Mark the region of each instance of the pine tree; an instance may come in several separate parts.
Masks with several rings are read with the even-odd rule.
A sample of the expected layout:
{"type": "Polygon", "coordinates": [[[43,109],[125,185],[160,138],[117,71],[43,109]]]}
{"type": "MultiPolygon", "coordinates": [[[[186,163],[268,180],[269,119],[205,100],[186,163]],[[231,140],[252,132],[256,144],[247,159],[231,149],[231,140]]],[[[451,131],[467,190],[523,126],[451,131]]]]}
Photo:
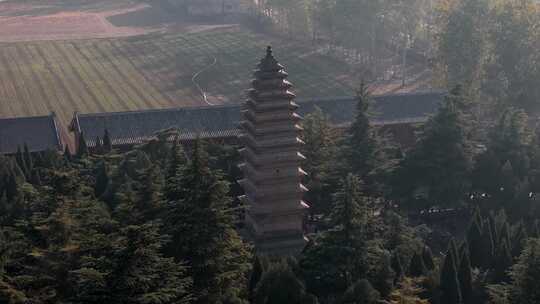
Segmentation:
{"type": "Polygon", "coordinates": [[[517,263],[511,268],[510,275],[512,279],[511,290],[511,303],[528,304],[533,304],[540,303],[540,288],[539,284],[540,280],[540,239],[537,238],[528,240],[523,251],[520,256],[517,263]]]}
{"type": "Polygon", "coordinates": [[[112,249],[105,257],[94,259],[87,257],[87,265],[73,272],[77,284],[78,298],[84,303],[152,303],[156,304],[163,303],[190,303],[192,298],[191,287],[191,279],[187,274],[186,267],[170,258],[163,257],[160,251],[162,246],[168,241],[166,236],[161,235],[157,225],[150,223],[139,226],[127,226],[121,230],[121,237],[117,239],[112,249]],[[108,258],[110,265],[103,264],[103,258],[108,258]],[[104,268],[109,265],[110,269],[104,268]]]}
{"type": "Polygon", "coordinates": [[[392,256],[392,268],[394,271],[396,275],[396,278],[395,283],[396,283],[402,279],[405,275],[405,271],[404,271],[399,253],[395,252],[394,252],[392,256]]]}
{"type": "Polygon", "coordinates": [[[181,198],[176,196],[178,195],[177,189],[180,176],[179,176],[187,162],[184,151],[180,143],[176,140],[172,146],[170,155],[167,166],[167,172],[166,176],[164,192],[165,196],[168,201],[173,201],[181,198]]]}
{"type": "Polygon", "coordinates": [[[70,163],[72,159],[71,151],[70,150],[68,145],[66,145],[64,151],[63,156],[66,163],[70,163]]]}
{"type": "Polygon", "coordinates": [[[18,145],[16,154],[15,156],[16,162],[18,166],[22,171],[25,177],[25,179],[27,175],[29,178],[28,171],[29,173],[27,165],[25,161],[24,155],[20,147],[18,145]]]}
{"type": "Polygon", "coordinates": [[[497,283],[504,282],[508,282],[510,279],[508,272],[509,268],[512,266],[513,262],[511,252],[506,240],[503,240],[499,246],[494,260],[493,271],[493,281],[497,283]]]}
{"type": "Polygon", "coordinates": [[[336,175],[333,169],[335,167],[333,157],[335,154],[335,142],[329,120],[325,115],[320,108],[316,108],[314,112],[305,116],[303,122],[303,140],[306,144],[302,146],[302,153],[306,158],[301,167],[308,173],[305,181],[306,187],[311,190],[306,194],[306,199],[310,204],[310,211],[311,215],[318,214],[328,215],[331,208],[331,189],[335,188],[336,184],[336,175]]]}
{"type": "Polygon", "coordinates": [[[108,129],[105,129],[103,137],[103,150],[106,154],[107,153],[111,152],[113,148],[112,146],[112,142],[108,129]]]}
{"type": "Polygon", "coordinates": [[[485,245],[482,241],[483,237],[483,233],[482,218],[478,219],[478,216],[473,216],[471,223],[467,232],[467,243],[469,247],[468,250],[470,254],[470,261],[472,266],[477,268],[482,266],[486,258],[486,250],[485,245]]]}
{"type": "Polygon", "coordinates": [[[352,304],[359,303],[370,304],[374,304],[379,303],[380,295],[378,291],[374,289],[370,282],[367,280],[363,279],[356,282],[350,287],[347,290],[339,302],[341,304],[352,304]]]}
{"type": "Polygon", "coordinates": [[[435,116],[428,121],[417,144],[405,157],[396,172],[393,182],[394,188],[393,193],[396,198],[405,208],[416,211],[435,206],[455,208],[461,206],[464,200],[464,196],[468,188],[471,163],[469,153],[469,143],[464,128],[462,113],[456,103],[460,98],[454,94],[462,94],[453,90],[450,95],[446,97],[444,102],[435,116]]]}
{"type": "Polygon", "coordinates": [[[382,137],[377,134],[377,130],[370,126],[369,113],[372,97],[366,85],[362,82],[357,92],[357,99],[356,116],[351,126],[347,131],[342,148],[341,147],[344,161],[340,166],[341,176],[352,173],[358,176],[367,183],[365,191],[369,193],[374,193],[381,192],[381,183],[393,169],[392,160],[388,157],[388,153],[392,148],[382,137]]]}
{"type": "Polygon", "coordinates": [[[16,177],[12,172],[8,177],[7,182],[6,188],[5,189],[6,197],[9,202],[14,202],[20,194],[19,187],[16,177]]]}
{"type": "Polygon", "coordinates": [[[460,285],[458,278],[458,274],[456,264],[456,251],[455,244],[454,240],[451,240],[449,246],[444,262],[443,266],[440,273],[440,288],[441,292],[440,301],[441,304],[460,304],[462,300],[460,285]]]}
{"type": "Polygon", "coordinates": [[[201,140],[196,140],[189,162],[182,171],[176,196],[182,199],[170,203],[170,207],[166,221],[169,225],[167,229],[173,238],[167,251],[178,260],[186,260],[189,267],[189,272],[194,282],[194,292],[198,296],[197,303],[215,303],[221,301],[225,297],[239,297],[247,285],[246,274],[249,269],[249,255],[245,246],[234,229],[233,215],[230,209],[230,199],[227,195],[228,187],[219,173],[211,171],[208,165],[208,157],[201,140]]]}
{"type": "Polygon", "coordinates": [[[78,147],[77,154],[76,152],[77,157],[81,158],[88,155],[89,153],[88,147],[83,132],[81,132],[78,142],[78,147]]]}
{"type": "Polygon", "coordinates": [[[312,295],[310,295],[306,292],[305,287],[301,281],[299,280],[291,269],[287,262],[281,260],[280,262],[271,264],[263,274],[255,290],[253,303],[258,304],[274,304],[289,303],[294,304],[317,303],[316,299],[314,300],[312,295]]]}
{"type": "Polygon", "coordinates": [[[96,174],[96,180],[94,188],[94,193],[96,197],[99,197],[104,194],[109,184],[110,180],[107,166],[105,162],[102,162],[100,166],[99,165],[98,170],[96,174]]]}
{"type": "Polygon", "coordinates": [[[101,138],[98,136],[96,136],[95,143],[94,152],[97,154],[102,154],[103,152],[103,147],[101,138]]]}
{"type": "Polygon", "coordinates": [[[414,252],[409,269],[409,275],[413,277],[419,277],[425,275],[427,272],[427,268],[422,257],[421,253],[415,252],[414,252]]]}
{"type": "Polygon", "coordinates": [[[29,174],[27,176],[29,179],[32,175],[32,172],[34,168],[34,163],[33,158],[31,152],[30,152],[27,144],[25,142],[24,147],[24,162],[26,166],[27,172],[25,173],[29,174]]]}
{"type": "Polygon", "coordinates": [[[432,252],[429,246],[424,246],[422,252],[422,258],[426,267],[427,270],[430,271],[435,269],[435,264],[432,252]]]}
{"type": "Polygon", "coordinates": [[[259,255],[255,255],[255,257],[250,277],[248,289],[250,296],[250,300],[254,301],[253,300],[255,293],[256,288],[262,277],[268,268],[269,263],[268,259],[264,256],[259,255]]]}
{"type": "Polygon", "coordinates": [[[365,230],[368,219],[366,204],[367,200],[360,191],[361,183],[359,178],[350,174],[342,181],[342,185],[334,197],[334,203],[330,217],[330,224],[332,228],[320,235],[312,245],[307,247],[300,261],[301,268],[305,270],[304,276],[309,290],[321,298],[334,297],[345,292],[348,287],[359,279],[364,278],[368,270],[367,259],[365,230]]]}
{"type": "Polygon", "coordinates": [[[466,244],[463,244],[461,251],[461,261],[459,267],[458,278],[460,285],[460,292],[461,290],[463,304],[474,304],[475,302],[473,295],[473,280],[471,266],[468,249],[466,244]]]}

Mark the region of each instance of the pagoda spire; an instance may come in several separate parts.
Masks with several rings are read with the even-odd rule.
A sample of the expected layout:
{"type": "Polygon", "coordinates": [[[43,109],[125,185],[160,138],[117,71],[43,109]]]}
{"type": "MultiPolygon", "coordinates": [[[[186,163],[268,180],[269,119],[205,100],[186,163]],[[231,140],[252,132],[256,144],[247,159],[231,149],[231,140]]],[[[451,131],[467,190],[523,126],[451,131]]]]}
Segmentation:
{"type": "Polygon", "coordinates": [[[302,129],[299,124],[302,118],[294,111],[299,107],[294,101],[295,95],[290,91],[292,84],[286,80],[288,75],[281,64],[273,56],[272,48],[269,46],[266,51],[266,56],[262,58],[254,73],[254,79],[242,112],[243,119],[241,123],[242,134],[240,138],[243,147],[240,151],[244,161],[240,166],[244,176],[239,182],[243,188],[245,194],[239,198],[247,205],[246,224],[250,237],[258,251],[271,254],[295,254],[300,252],[306,244],[303,229],[304,210],[309,206],[302,201],[303,193],[308,190],[300,182],[305,173],[299,166],[304,157],[299,151],[303,142],[298,138],[302,129]]]}

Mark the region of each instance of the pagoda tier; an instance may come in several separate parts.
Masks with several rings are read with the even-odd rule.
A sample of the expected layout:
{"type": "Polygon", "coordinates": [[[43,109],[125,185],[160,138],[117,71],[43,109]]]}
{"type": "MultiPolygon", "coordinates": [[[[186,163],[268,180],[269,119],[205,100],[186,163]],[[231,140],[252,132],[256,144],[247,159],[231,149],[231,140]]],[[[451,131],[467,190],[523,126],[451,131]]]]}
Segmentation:
{"type": "Polygon", "coordinates": [[[244,147],[240,151],[245,163],[239,164],[245,178],[239,181],[246,194],[239,198],[249,207],[246,216],[246,225],[258,251],[271,254],[298,254],[305,245],[303,226],[304,211],[309,206],[301,200],[307,188],[301,184],[301,180],[306,173],[300,168],[300,163],[305,158],[299,151],[303,142],[298,138],[302,129],[299,124],[302,118],[294,112],[299,106],[293,102],[295,95],[290,91],[292,84],[286,80],[288,75],[272,55],[272,49],[268,47],[266,56],[260,62],[254,74],[255,78],[252,82],[252,88],[248,92],[248,99],[244,105],[242,112],[243,120],[241,124],[242,133],[240,140],[244,147]]]}

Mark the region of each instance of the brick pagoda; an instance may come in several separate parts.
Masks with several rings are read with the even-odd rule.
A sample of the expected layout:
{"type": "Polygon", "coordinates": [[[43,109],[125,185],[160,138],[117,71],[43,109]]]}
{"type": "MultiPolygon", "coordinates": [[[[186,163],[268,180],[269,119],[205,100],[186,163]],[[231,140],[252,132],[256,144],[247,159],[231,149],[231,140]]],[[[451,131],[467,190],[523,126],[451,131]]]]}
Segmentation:
{"type": "Polygon", "coordinates": [[[300,182],[305,173],[299,166],[304,157],[299,151],[303,143],[299,138],[301,117],[294,112],[299,106],[293,102],[295,96],[289,89],[293,86],[286,79],[288,75],[272,54],[272,48],[268,47],[266,55],[260,62],[254,74],[255,78],[252,82],[252,88],[248,92],[248,98],[243,107],[240,140],[244,147],[240,151],[245,163],[239,164],[245,178],[239,181],[246,194],[240,198],[248,207],[246,218],[246,224],[249,235],[255,245],[257,251],[268,254],[297,254],[303,249],[305,242],[303,227],[304,210],[309,206],[302,200],[303,194],[307,190],[300,182]]]}

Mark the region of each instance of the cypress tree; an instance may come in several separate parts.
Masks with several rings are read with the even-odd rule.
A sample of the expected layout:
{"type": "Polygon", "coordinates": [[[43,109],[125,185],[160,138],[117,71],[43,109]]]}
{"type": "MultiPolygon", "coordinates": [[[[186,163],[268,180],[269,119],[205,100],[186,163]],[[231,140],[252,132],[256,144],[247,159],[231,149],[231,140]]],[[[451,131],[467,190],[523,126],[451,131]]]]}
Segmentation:
{"type": "Polygon", "coordinates": [[[245,246],[235,230],[233,213],[230,209],[231,200],[228,196],[228,186],[219,172],[213,172],[208,165],[208,156],[202,143],[199,138],[195,143],[189,162],[183,169],[180,175],[176,195],[182,199],[169,203],[166,221],[168,225],[167,230],[172,237],[172,241],[167,251],[178,260],[187,260],[189,268],[189,272],[193,279],[194,290],[198,297],[196,303],[208,303],[219,302],[226,293],[228,297],[235,296],[240,296],[241,291],[247,286],[247,271],[249,271],[249,255],[245,246]]]}
{"type": "Polygon", "coordinates": [[[83,132],[80,133],[78,144],[77,157],[81,158],[88,155],[89,153],[88,147],[83,132]]]}
{"type": "Polygon", "coordinates": [[[108,129],[105,129],[103,137],[103,149],[105,153],[108,153],[112,151],[112,142],[108,129]]]}
{"type": "Polygon", "coordinates": [[[395,283],[396,283],[402,279],[405,275],[405,273],[402,264],[401,259],[398,252],[394,252],[392,256],[392,262],[391,264],[394,271],[396,275],[395,283]]]}
{"type": "Polygon", "coordinates": [[[456,254],[456,248],[454,240],[451,240],[449,246],[444,262],[443,266],[440,273],[440,288],[441,292],[440,303],[443,304],[461,304],[462,298],[456,264],[456,260],[460,258],[455,256],[456,254]]]}
{"type": "Polygon", "coordinates": [[[109,176],[106,163],[102,162],[100,166],[98,168],[96,175],[96,179],[94,189],[94,193],[96,197],[100,197],[106,190],[109,184],[110,179],[109,176]]]}
{"type": "Polygon", "coordinates": [[[514,235],[512,238],[513,242],[511,248],[512,246],[512,257],[515,258],[519,257],[523,249],[525,242],[528,237],[528,235],[527,230],[523,221],[520,221],[516,227],[515,230],[514,235]]]}
{"type": "Polygon", "coordinates": [[[22,171],[24,173],[25,179],[27,175],[29,178],[28,171],[28,170],[23,153],[20,147],[21,146],[17,146],[17,151],[15,156],[16,162],[18,166],[22,171]]]}
{"type": "Polygon", "coordinates": [[[65,159],[66,163],[70,163],[72,158],[71,152],[68,145],[66,145],[64,151],[63,155],[64,157],[64,161],[65,159]]]}
{"type": "Polygon", "coordinates": [[[374,304],[379,303],[380,297],[380,293],[375,289],[373,287],[369,281],[365,279],[363,279],[356,282],[351,286],[347,290],[339,302],[341,304],[352,304],[359,303],[370,304],[374,304]]]}
{"type": "Polygon", "coordinates": [[[459,280],[462,297],[463,304],[474,304],[473,293],[473,283],[471,266],[470,262],[468,249],[466,244],[464,244],[461,249],[461,260],[459,268],[458,278],[459,280]]]}
{"type": "Polygon", "coordinates": [[[482,242],[481,242],[483,250],[482,259],[482,263],[483,268],[487,269],[491,267],[491,264],[494,258],[496,249],[494,242],[494,237],[492,231],[492,225],[489,224],[489,219],[484,220],[484,230],[482,236],[482,242]]]}
{"type": "Polygon", "coordinates": [[[101,138],[98,136],[96,136],[95,143],[95,145],[94,150],[96,154],[102,154],[103,152],[103,147],[101,138]]]}
{"type": "Polygon", "coordinates": [[[463,115],[455,101],[460,99],[451,93],[445,100],[436,115],[425,124],[423,132],[417,143],[400,163],[393,179],[393,195],[405,208],[416,212],[434,206],[454,208],[461,206],[469,187],[471,165],[469,140],[466,133],[463,115]],[[443,180],[446,182],[434,182],[443,180]]]}
{"type": "Polygon", "coordinates": [[[24,161],[29,175],[26,176],[31,177],[31,174],[34,167],[34,164],[32,155],[29,150],[28,146],[25,142],[24,147],[24,161]]]}
{"type": "Polygon", "coordinates": [[[286,261],[279,261],[281,262],[271,264],[263,274],[256,288],[254,295],[254,299],[252,303],[257,304],[278,304],[287,303],[294,304],[317,303],[316,299],[311,295],[306,292],[304,284],[298,279],[286,261]]]}
{"type": "Polygon", "coordinates": [[[482,220],[475,217],[473,217],[468,229],[466,237],[468,246],[469,246],[468,250],[470,254],[470,262],[473,267],[481,267],[485,261],[486,257],[486,250],[485,245],[483,241],[482,220]]]}
{"type": "Polygon", "coordinates": [[[19,195],[19,190],[17,181],[15,176],[12,172],[8,177],[7,182],[6,189],[5,191],[7,199],[9,202],[13,202],[19,195]]]}
{"type": "Polygon", "coordinates": [[[42,185],[40,171],[41,170],[37,169],[33,171],[31,182],[33,185],[40,186],[42,185]]]}
{"type": "Polygon", "coordinates": [[[347,133],[345,150],[347,167],[346,172],[351,172],[356,175],[363,178],[372,170],[373,162],[373,154],[375,150],[375,141],[373,137],[373,132],[370,126],[368,114],[369,108],[371,101],[371,95],[368,90],[368,87],[362,82],[357,92],[357,100],[356,115],[353,123],[347,133]]]}
{"type": "Polygon", "coordinates": [[[177,139],[172,146],[167,166],[167,170],[164,190],[165,196],[168,201],[173,201],[181,198],[176,195],[178,194],[177,189],[180,176],[179,175],[182,171],[187,162],[184,150],[177,139]]]}
{"type": "Polygon", "coordinates": [[[428,271],[434,270],[435,268],[435,264],[432,252],[429,246],[424,246],[422,252],[422,258],[425,266],[428,271]]]}
{"type": "Polygon", "coordinates": [[[253,299],[257,285],[261,279],[264,272],[267,270],[269,262],[268,261],[264,256],[259,255],[255,255],[255,256],[251,273],[249,283],[248,289],[251,301],[253,299]]]}
{"type": "Polygon", "coordinates": [[[409,275],[413,277],[419,277],[425,275],[427,272],[427,268],[425,264],[421,254],[416,251],[415,251],[411,260],[411,263],[409,269],[409,275]]]}
{"type": "Polygon", "coordinates": [[[507,240],[503,240],[500,245],[498,249],[494,260],[493,271],[493,281],[497,283],[504,282],[509,282],[510,278],[508,272],[509,268],[513,265],[513,261],[510,249],[506,241],[507,240]]]}

